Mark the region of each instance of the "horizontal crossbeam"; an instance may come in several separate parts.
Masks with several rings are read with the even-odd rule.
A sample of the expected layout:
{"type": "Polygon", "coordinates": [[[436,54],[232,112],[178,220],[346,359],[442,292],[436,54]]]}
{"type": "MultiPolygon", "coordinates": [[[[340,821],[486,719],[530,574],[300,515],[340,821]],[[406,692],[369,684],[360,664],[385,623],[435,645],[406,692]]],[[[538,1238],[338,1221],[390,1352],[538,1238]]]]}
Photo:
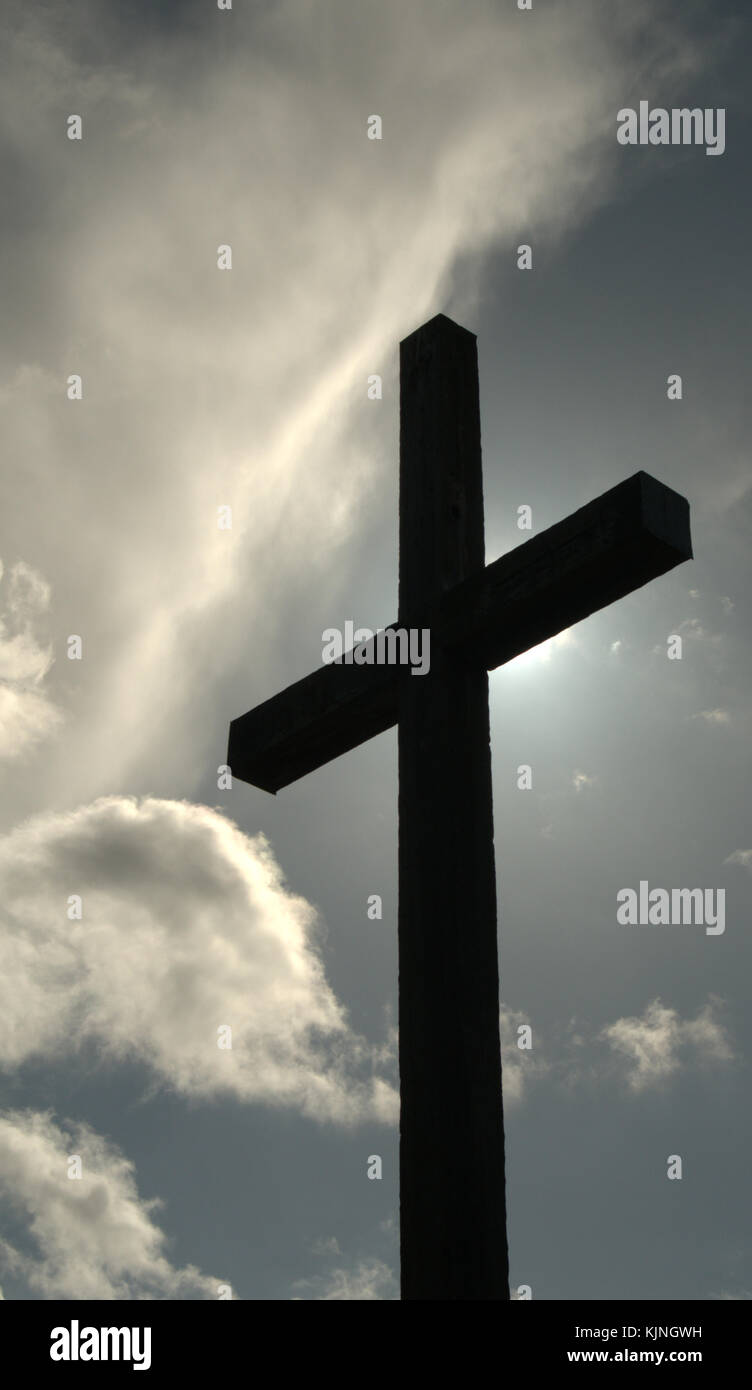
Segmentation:
{"type": "MultiPolygon", "coordinates": [[[[490,671],[692,557],[688,501],[642,470],[561,521],[511,551],[444,594],[435,612],[402,616],[393,627],[430,627],[432,652],[440,646],[454,658],[490,671]]],[[[411,676],[407,666],[331,664],[319,669],[231,723],[227,761],[234,776],[272,794],[397,723],[399,680],[427,680],[427,676],[411,676]]]]}

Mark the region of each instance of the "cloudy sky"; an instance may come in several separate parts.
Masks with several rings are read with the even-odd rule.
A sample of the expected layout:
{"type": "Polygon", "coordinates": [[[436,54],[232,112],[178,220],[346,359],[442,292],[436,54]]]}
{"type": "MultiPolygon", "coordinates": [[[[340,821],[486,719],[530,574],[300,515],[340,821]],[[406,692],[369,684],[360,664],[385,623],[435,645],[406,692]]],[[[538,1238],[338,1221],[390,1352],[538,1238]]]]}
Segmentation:
{"type": "Polygon", "coordinates": [[[317,666],[325,627],[380,626],[396,616],[398,341],[440,311],[479,335],[488,559],[522,542],[517,507],[530,505],[536,533],[642,467],[690,499],[695,559],[493,674],[491,698],[512,1289],[527,1284],[536,1300],[752,1298],[749,1075],[751,651],[748,601],[752,486],[749,459],[749,119],[744,110],[746,5],[725,0],[538,0],[525,12],[512,0],[235,0],[229,12],[210,0],[10,0],[2,19],[2,504],[0,508],[0,1281],[5,1298],[392,1300],[398,1295],[396,1021],[396,733],[390,732],[273,797],[221,777],[229,721],[317,666]],[[617,111],[650,105],[725,109],[726,148],[618,144],[617,111]],[[618,925],[616,893],[639,885],[725,891],[725,928],[618,925]],[[532,246],[533,270],[518,270],[518,245],[532,246]],[[669,1155],[682,1157],[682,1180],[667,1179],[669,1155]],[[668,399],[669,375],[682,376],[682,400],[668,399]],[[382,920],[366,915],[372,893],[383,896],[382,920]],[[532,1027],[532,1049],[516,1047],[520,1024],[532,1027]],[[381,401],[366,394],[371,374],[383,377],[381,401]],[[668,637],[682,637],[681,660],[668,660],[668,637]],[[532,767],[532,789],[517,788],[520,765],[532,767]],[[231,247],[232,269],[218,269],[218,247],[231,247]]]}

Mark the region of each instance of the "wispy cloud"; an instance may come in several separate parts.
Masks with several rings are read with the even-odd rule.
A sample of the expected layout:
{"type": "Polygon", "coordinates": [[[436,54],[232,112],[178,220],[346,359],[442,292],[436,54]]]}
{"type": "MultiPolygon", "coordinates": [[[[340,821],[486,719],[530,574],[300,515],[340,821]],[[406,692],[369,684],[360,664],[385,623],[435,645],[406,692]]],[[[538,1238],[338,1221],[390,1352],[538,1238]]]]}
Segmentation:
{"type": "Polygon", "coordinates": [[[0,603],[0,758],[12,759],[27,753],[56,729],[63,717],[42,686],[53,662],[52,645],[41,640],[40,629],[50,605],[50,587],[39,572],[23,561],[16,561],[6,575],[0,560],[0,579],[3,583],[0,603]]]}
{"type": "Polygon", "coordinates": [[[721,1016],[722,1002],[712,995],[693,1018],[682,1018],[677,1009],[664,1005],[660,999],[653,999],[639,1016],[624,1016],[595,1032],[586,1024],[571,1020],[557,1037],[555,1049],[532,1026],[532,1047],[528,1050],[518,1048],[518,1026],[532,1022],[524,1013],[503,1008],[500,1019],[505,1102],[514,1104],[522,1100],[529,1086],[545,1081],[565,1088],[619,1086],[636,1095],[659,1087],[683,1071],[701,1069],[734,1061],[736,1054],[721,1016]]]}
{"type": "Polygon", "coordinates": [[[532,1027],[530,1019],[524,1013],[503,1005],[500,1011],[500,1031],[503,1077],[503,1093],[505,1105],[514,1105],[520,1102],[528,1085],[549,1075],[550,1067],[543,1053],[541,1039],[536,1028],[532,1029],[529,1048],[520,1049],[519,1042],[527,1036],[519,1031],[532,1027]]]}
{"type": "Polygon", "coordinates": [[[731,721],[731,717],[728,711],[718,708],[702,711],[692,717],[700,719],[709,724],[719,726],[728,726],[731,721]]]}
{"type": "Polygon", "coordinates": [[[572,784],[576,792],[580,792],[591,788],[597,784],[598,778],[596,774],[588,774],[580,770],[575,770],[572,779],[572,784]]]}
{"type": "Polygon", "coordinates": [[[752,849],[746,850],[736,850],[723,860],[724,865],[728,864],[737,865],[746,869],[752,874],[752,849]]]}
{"type": "Polygon", "coordinates": [[[322,1301],[371,1301],[380,1300],[393,1301],[399,1299],[399,1280],[393,1270],[380,1259],[361,1259],[351,1266],[339,1266],[329,1272],[296,1282],[292,1288],[301,1291],[293,1295],[293,1301],[309,1300],[322,1301]]]}
{"type": "MultiPolygon", "coordinates": [[[[8,258],[25,272],[10,279],[4,313],[10,347],[0,361],[9,454],[23,460],[4,503],[3,519],[27,554],[42,554],[73,631],[84,635],[88,675],[71,707],[64,753],[43,775],[50,796],[78,801],[131,784],[127,775],[148,767],[157,739],[165,774],[186,769],[173,747],[208,750],[207,691],[218,682],[217,632],[249,634],[256,666],[296,599],[301,553],[323,596],[343,579],[332,574],[331,555],[363,528],[363,500],[392,465],[390,428],[373,426],[365,391],[367,373],[384,372],[388,387],[397,339],[438,309],[471,313],[487,251],[531,236],[554,241],[612,195],[617,165],[614,95],[643,73],[648,33],[651,71],[666,92],[694,61],[686,37],[656,21],[653,5],[635,0],[610,6],[608,24],[591,0],[550,7],[544,25],[485,0],[438,7],[433,0],[384,0],[376,13],[349,0],[236,7],[231,18],[200,2],[162,44],[148,25],[123,26],[118,8],[82,0],[61,24],[52,5],[13,7],[0,22],[3,125],[7,144],[8,258]],[[68,141],[64,122],[71,107],[83,117],[83,140],[68,141]],[[73,371],[83,376],[83,400],[67,401],[64,384],[73,371]],[[233,270],[217,270],[217,246],[232,245],[233,270]],[[367,140],[367,117],[382,115],[383,140],[367,140]],[[219,505],[232,506],[232,530],[217,528],[219,505]],[[272,613],[265,579],[272,561],[277,579],[272,613]],[[217,44],[231,23],[233,38],[217,61],[217,44]],[[158,732],[169,721],[175,739],[166,750],[158,732]]],[[[228,640],[222,667],[245,660],[228,640]]]]}

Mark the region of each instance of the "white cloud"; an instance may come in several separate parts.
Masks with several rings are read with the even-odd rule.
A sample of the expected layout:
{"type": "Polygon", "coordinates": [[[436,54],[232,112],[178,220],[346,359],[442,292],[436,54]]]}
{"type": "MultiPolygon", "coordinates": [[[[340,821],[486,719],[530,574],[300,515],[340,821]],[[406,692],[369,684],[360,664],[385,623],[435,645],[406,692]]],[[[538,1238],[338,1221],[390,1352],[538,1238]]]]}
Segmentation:
{"type": "Polygon", "coordinates": [[[690,1062],[697,1064],[732,1060],[733,1054],[726,1031],[717,1017],[719,1001],[712,997],[693,1019],[682,1020],[676,1010],[663,1005],[660,999],[653,1000],[639,1017],[624,1017],[603,1029],[600,1035],[624,1063],[626,1083],[632,1091],[642,1091],[661,1083],[690,1062]]]}
{"type": "Polygon", "coordinates": [[[0,1239],[0,1264],[28,1286],[29,1298],[82,1300],[179,1299],[216,1299],[219,1280],[202,1275],[195,1267],[175,1268],[165,1254],[166,1236],[152,1218],[160,1202],[139,1198],[133,1165],[116,1147],[84,1124],[59,1126],[49,1114],[30,1111],[0,1113],[0,1192],[6,1206],[21,1223],[24,1246],[0,1239]],[[82,1159],[82,1178],[68,1178],[68,1159],[75,1154],[82,1159]]]}
{"type": "Polygon", "coordinates": [[[0,896],[5,925],[0,946],[0,1061],[14,1067],[28,1057],[54,1057],[74,1040],[96,1039],[99,1049],[115,1058],[132,1057],[148,1063],[160,1081],[191,1097],[229,1096],[294,1109],[324,1122],[396,1121],[399,1101],[391,1082],[381,1073],[393,1061],[394,1037],[374,1048],[349,1028],[345,1011],[328,984],[317,946],[315,909],[288,889],[265,837],[247,837],[217,811],[187,803],[110,797],[67,814],[36,816],[0,840],[0,896]],[[66,904],[73,893],[83,897],[83,920],[68,921],[66,904]],[[232,1027],[232,1050],[217,1047],[219,1027],[232,1027]]]}
{"type": "Polygon", "coordinates": [[[752,849],[748,850],[736,850],[723,860],[723,864],[733,864],[738,865],[752,872],[752,849]]]}
{"type": "Polygon", "coordinates": [[[656,1087],[684,1069],[733,1061],[735,1056],[727,1033],[719,1018],[721,1001],[712,995],[694,1018],[682,1019],[677,1010],[664,1005],[659,998],[650,1002],[640,1016],[619,1018],[596,1033],[573,1018],[557,1036],[556,1047],[546,1047],[540,1030],[525,1013],[503,1006],[500,1015],[504,1103],[517,1104],[523,1099],[528,1086],[546,1080],[571,1090],[586,1085],[597,1089],[620,1084],[635,1094],[656,1087]],[[532,1027],[532,1049],[527,1050],[517,1047],[518,1028],[522,1023],[532,1027]]]}
{"type": "MultiPolygon", "coordinates": [[[[549,245],[609,198],[620,166],[613,97],[643,74],[648,37],[651,75],[665,96],[692,65],[685,36],[656,23],[652,5],[633,0],[612,8],[606,25],[594,0],[553,7],[542,26],[485,0],[439,6],[432,0],[383,0],[376,8],[351,2],[236,7],[231,20],[196,2],[196,24],[171,25],[164,44],[149,25],[121,25],[119,7],[82,0],[60,25],[50,5],[14,7],[0,21],[0,111],[12,155],[4,188],[23,230],[9,229],[9,256],[22,255],[25,273],[8,284],[6,354],[0,361],[9,454],[22,460],[2,505],[13,535],[49,558],[58,597],[96,662],[70,710],[64,756],[45,773],[51,799],[88,800],[103,791],[135,785],[168,721],[173,737],[158,751],[165,777],[186,766],[179,749],[208,747],[207,688],[238,654],[240,633],[253,641],[254,668],[271,649],[299,592],[301,555],[324,600],[343,576],[331,555],[364,529],[365,501],[378,478],[392,479],[395,398],[389,383],[398,339],[441,308],[472,323],[490,248],[512,249],[528,228],[549,245]],[[371,440],[363,421],[366,374],[386,372],[382,434],[371,440]],[[85,115],[82,142],[64,138],[72,92],[85,115]],[[84,376],[84,400],[66,402],[63,382],[74,369],[84,376]],[[384,141],[368,141],[365,121],[375,103],[384,119],[384,141]],[[232,27],[233,42],[219,54],[206,25],[232,27]],[[216,247],[231,241],[233,271],[216,270],[216,247]],[[217,531],[216,507],[233,507],[233,531],[217,531]],[[216,662],[218,631],[231,635],[216,662]],[[274,605],[265,581],[274,568],[274,605]]],[[[534,659],[548,659],[564,633],[534,659]]]]}
{"type": "Polygon", "coordinates": [[[730,715],[728,711],[718,708],[700,712],[693,717],[704,720],[708,724],[723,726],[730,724],[730,715]]]}
{"type": "MultiPolygon", "coordinates": [[[[689,618],[679,624],[676,631],[688,639],[706,643],[712,647],[719,647],[724,641],[724,634],[713,632],[706,628],[698,618],[689,618]]],[[[665,650],[659,646],[658,650],[665,650]]]]}
{"type": "Polygon", "coordinates": [[[321,1256],[341,1255],[342,1253],[336,1237],[333,1236],[329,1237],[321,1237],[316,1239],[311,1242],[310,1248],[313,1254],[321,1256]]]}
{"type": "MultiPolygon", "coordinates": [[[[54,731],[61,721],[61,714],[41,686],[53,662],[52,647],[40,643],[38,628],[50,605],[50,588],[40,573],[22,561],[18,561],[10,568],[3,584],[2,606],[0,610],[0,758],[14,759],[27,752],[54,731]]],[[[4,567],[0,561],[0,581],[4,576],[4,567]]]]}
{"type": "Polygon", "coordinates": [[[316,1301],[393,1301],[399,1299],[399,1281],[392,1269],[379,1259],[362,1259],[351,1268],[338,1267],[327,1273],[304,1280],[296,1281],[292,1288],[302,1291],[293,1297],[293,1301],[309,1300],[316,1301]]]}
{"type": "Polygon", "coordinates": [[[542,1051],[541,1042],[537,1029],[532,1029],[531,1048],[521,1049],[518,1045],[519,1027],[525,1025],[532,1026],[530,1018],[521,1011],[515,1011],[502,1004],[499,1017],[502,1064],[502,1080],[504,1105],[516,1104],[521,1101],[527,1085],[546,1076],[550,1070],[542,1051]]]}

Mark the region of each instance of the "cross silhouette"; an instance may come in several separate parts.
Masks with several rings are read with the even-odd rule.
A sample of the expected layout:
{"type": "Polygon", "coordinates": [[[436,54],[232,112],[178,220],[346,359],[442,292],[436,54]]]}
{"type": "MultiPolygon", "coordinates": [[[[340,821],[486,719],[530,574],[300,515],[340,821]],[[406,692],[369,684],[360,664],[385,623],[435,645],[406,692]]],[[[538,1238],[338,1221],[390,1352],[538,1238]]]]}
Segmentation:
{"type": "Polygon", "coordinates": [[[231,723],[228,757],[233,776],[273,793],[393,725],[398,724],[400,1176],[401,1298],[416,1300],[504,1300],[509,1299],[499,1019],[499,989],[487,672],[692,557],[688,501],[641,471],[486,567],[476,336],[440,314],[401,342],[399,592],[397,627],[430,629],[430,670],[421,676],[397,664],[322,664],[321,668],[231,723]]]}

